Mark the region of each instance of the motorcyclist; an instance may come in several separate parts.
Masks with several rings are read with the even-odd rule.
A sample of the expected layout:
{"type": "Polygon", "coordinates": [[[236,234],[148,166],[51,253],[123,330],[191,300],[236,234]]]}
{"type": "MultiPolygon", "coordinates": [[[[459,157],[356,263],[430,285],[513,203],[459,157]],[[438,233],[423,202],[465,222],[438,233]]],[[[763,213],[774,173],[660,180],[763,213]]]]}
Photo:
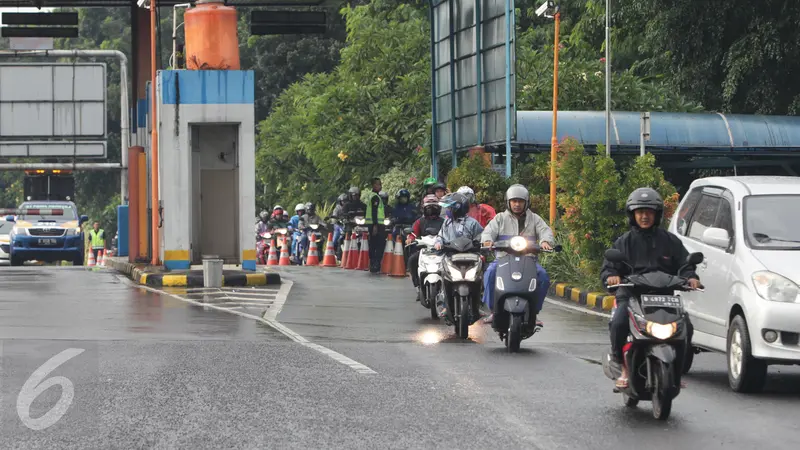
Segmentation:
{"type": "MultiPolygon", "coordinates": [[[[649,188],[638,188],[631,193],[626,202],[625,210],[629,220],[630,230],[616,240],[612,248],[619,250],[627,257],[627,261],[633,268],[632,272],[625,264],[616,264],[604,259],[600,277],[605,286],[621,284],[623,276],[658,271],[687,278],[690,286],[695,289],[702,287],[694,265],[684,266],[689,253],[677,236],[660,227],[664,208],[663,200],[656,190],[649,188]]],[[[611,362],[621,366],[621,375],[616,381],[617,388],[626,388],[628,383],[628,373],[622,361],[623,357],[622,349],[630,332],[627,307],[629,298],[635,294],[629,287],[616,288],[616,307],[609,325],[611,344],[611,362]]],[[[689,330],[689,341],[691,341],[691,324],[689,330]]]]}
{"type": "MultiPolygon", "coordinates": [[[[406,241],[406,245],[411,243],[417,239],[415,238],[429,235],[427,229],[435,229],[435,234],[437,234],[444,223],[444,219],[440,215],[441,211],[441,207],[438,200],[435,195],[431,194],[424,197],[423,202],[423,216],[415,221],[412,228],[412,233],[407,236],[406,241]]],[[[415,287],[419,287],[418,269],[420,250],[415,250],[410,256],[408,260],[408,266],[411,276],[412,282],[415,287]]]]}
{"type": "Polygon", "coordinates": [[[456,191],[463,194],[470,199],[470,210],[469,215],[475,219],[485,228],[491,220],[497,215],[496,211],[489,204],[479,204],[476,196],[473,190],[467,186],[462,186],[456,191]]]}
{"type": "Polygon", "coordinates": [[[295,215],[291,217],[290,221],[290,225],[294,231],[292,235],[291,253],[291,257],[296,263],[299,261],[297,253],[297,248],[298,244],[301,234],[299,231],[299,223],[300,219],[305,213],[305,203],[298,203],[295,208],[295,215]]]}
{"type": "Polygon", "coordinates": [[[344,205],[343,210],[344,215],[349,219],[351,215],[358,213],[362,215],[366,213],[366,204],[360,200],[361,194],[359,187],[352,186],[348,191],[347,195],[348,197],[347,201],[344,205]]]}
{"type": "MultiPolygon", "coordinates": [[[[483,244],[488,247],[498,240],[508,240],[515,236],[523,236],[537,243],[545,250],[552,250],[555,240],[554,234],[546,222],[537,214],[530,210],[530,196],[528,191],[523,185],[515,184],[508,188],[505,195],[506,210],[490,221],[482,235],[483,244]]],[[[483,302],[490,311],[494,312],[494,302],[497,262],[494,261],[488,265],[484,275],[484,285],[483,302]]],[[[541,310],[550,284],[550,279],[543,267],[537,262],[537,284],[535,292],[536,306],[533,312],[536,316],[541,310]]],[[[496,251],[496,258],[504,257],[506,252],[496,251]]],[[[493,312],[484,322],[493,322],[493,312]]],[[[541,325],[541,321],[536,320],[537,324],[541,325]]]]}
{"type": "Polygon", "coordinates": [[[255,226],[256,240],[260,239],[260,235],[265,232],[269,231],[269,225],[270,215],[268,211],[262,210],[259,215],[259,220],[255,226]]]}
{"type": "Polygon", "coordinates": [[[337,222],[334,226],[333,235],[333,239],[334,245],[338,248],[340,244],[340,240],[342,233],[343,228],[342,227],[345,218],[344,215],[344,206],[347,199],[347,194],[343,192],[337,199],[336,205],[331,215],[332,218],[336,219],[337,222]]]}
{"type": "MultiPolygon", "coordinates": [[[[469,200],[464,195],[457,193],[452,193],[440,199],[440,202],[445,209],[446,218],[435,240],[434,249],[441,250],[444,244],[452,241],[458,238],[468,237],[474,241],[479,240],[483,231],[483,227],[474,219],[468,216],[469,206],[469,200]]],[[[437,311],[440,318],[445,317],[446,313],[446,305],[442,300],[442,296],[437,297],[437,311]]]]}
{"type": "MultiPolygon", "coordinates": [[[[414,206],[410,201],[410,193],[407,189],[403,188],[395,194],[395,204],[392,210],[392,216],[396,226],[404,227],[414,224],[419,215],[414,206]]],[[[396,239],[397,236],[392,236],[392,239],[396,239]]]]}
{"type": "Polygon", "coordinates": [[[420,200],[418,206],[420,211],[424,206],[424,198],[428,195],[434,194],[434,187],[437,183],[437,179],[433,177],[427,177],[423,182],[423,190],[420,196],[420,200]]]}
{"type": "Polygon", "coordinates": [[[290,224],[286,215],[286,212],[280,205],[276,205],[273,210],[269,223],[269,229],[290,228],[290,224]]]}
{"type": "MultiPolygon", "coordinates": [[[[441,200],[448,194],[447,186],[443,183],[439,182],[433,186],[433,192],[436,197],[441,200]]],[[[447,213],[447,208],[443,208],[441,212],[442,217],[445,218],[447,213]]]]}
{"type": "Polygon", "coordinates": [[[312,202],[305,203],[305,214],[300,218],[299,223],[300,232],[302,233],[300,237],[300,246],[298,250],[303,255],[297,255],[302,257],[306,255],[309,247],[308,245],[309,239],[308,233],[309,229],[308,227],[313,224],[324,226],[324,221],[316,213],[316,205],[312,202]]]}

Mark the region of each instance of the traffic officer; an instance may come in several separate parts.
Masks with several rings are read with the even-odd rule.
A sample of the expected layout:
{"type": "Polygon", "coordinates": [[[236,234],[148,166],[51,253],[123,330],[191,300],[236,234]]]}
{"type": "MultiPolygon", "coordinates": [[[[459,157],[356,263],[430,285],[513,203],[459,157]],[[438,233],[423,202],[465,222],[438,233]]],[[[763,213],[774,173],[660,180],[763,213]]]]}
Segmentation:
{"type": "Polygon", "coordinates": [[[365,216],[365,224],[370,227],[369,246],[370,270],[373,274],[380,273],[385,241],[386,238],[384,220],[385,216],[385,205],[379,194],[382,188],[382,184],[379,178],[372,179],[372,192],[368,195],[367,208],[365,216]]]}
{"type": "Polygon", "coordinates": [[[99,261],[99,252],[105,249],[105,235],[104,230],[100,228],[100,225],[98,221],[93,222],[93,229],[89,233],[89,238],[90,242],[91,250],[94,256],[95,261],[99,261]]]}

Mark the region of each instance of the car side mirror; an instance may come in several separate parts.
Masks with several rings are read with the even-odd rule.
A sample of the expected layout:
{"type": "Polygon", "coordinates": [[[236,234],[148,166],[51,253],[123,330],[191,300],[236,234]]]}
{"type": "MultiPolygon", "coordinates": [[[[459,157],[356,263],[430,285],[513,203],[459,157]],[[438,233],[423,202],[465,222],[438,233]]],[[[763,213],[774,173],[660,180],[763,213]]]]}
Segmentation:
{"type": "Polygon", "coordinates": [[[699,264],[704,261],[704,257],[703,253],[699,252],[695,252],[688,255],[686,262],[686,264],[691,265],[695,265],[699,264]]]}
{"type": "Polygon", "coordinates": [[[8,222],[15,222],[15,219],[13,215],[9,215],[5,217],[5,220],[8,222]]]}
{"type": "Polygon", "coordinates": [[[605,251],[604,256],[608,261],[615,263],[623,263],[627,261],[626,257],[620,250],[614,249],[609,249],[605,251]]]}
{"type": "Polygon", "coordinates": [[[730,237],[726,229],[718,228],[709,228],[704,231],[701,240],[706,244],[711,246],[718,247],[723,249],[727,249],[730,244],[730,237]]]}

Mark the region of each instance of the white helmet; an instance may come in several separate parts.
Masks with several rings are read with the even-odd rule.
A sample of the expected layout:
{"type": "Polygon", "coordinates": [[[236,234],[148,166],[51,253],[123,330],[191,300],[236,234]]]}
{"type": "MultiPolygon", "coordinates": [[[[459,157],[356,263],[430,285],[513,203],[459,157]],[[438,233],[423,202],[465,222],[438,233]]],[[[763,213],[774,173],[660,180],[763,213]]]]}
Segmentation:
{"type": "Polygon", "coordinates": [[[298,203],[295,208],[295,212],[296,212],[307,209],[306,208],[306,205],[303,203],[298,203]]]}
{"type": "Polygon", "coordinates": [[[478,202],[476,202],[476,197],[474,192],[473,189],[467,186],[461,186],[457,191],[457,193],[464,195],[468,199],[470,204],[474,204],[478,202]]]}

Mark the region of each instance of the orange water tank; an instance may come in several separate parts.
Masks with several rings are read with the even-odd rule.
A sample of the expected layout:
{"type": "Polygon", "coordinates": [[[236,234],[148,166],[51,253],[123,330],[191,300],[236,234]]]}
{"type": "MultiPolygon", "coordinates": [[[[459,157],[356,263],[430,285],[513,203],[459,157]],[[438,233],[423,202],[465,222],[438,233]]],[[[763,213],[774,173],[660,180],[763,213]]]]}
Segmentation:
{"type": "Polygon", "coordinates": [[[221,0],[198,0],[195,7],[187,10],[184,15],[186,68],[190,70],[240,70],[240,64],[239,45],[237,31],[237,14],[235,8],[225,6],[221,0]]]}

